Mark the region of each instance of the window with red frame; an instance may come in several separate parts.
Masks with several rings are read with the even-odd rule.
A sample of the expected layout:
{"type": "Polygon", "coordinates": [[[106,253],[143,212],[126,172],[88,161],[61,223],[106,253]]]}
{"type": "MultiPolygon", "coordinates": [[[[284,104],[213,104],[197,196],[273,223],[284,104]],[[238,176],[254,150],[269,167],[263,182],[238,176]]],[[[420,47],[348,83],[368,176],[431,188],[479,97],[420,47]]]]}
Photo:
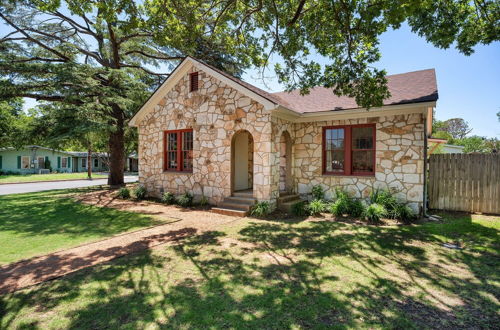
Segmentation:
{"type": "Polygon", "coordinates": [[[198,72],[194,72],[190,74],[190,92],[197,91],[198,89],[199,81],[199,77],[198,72]]]}
{"type": "Polygon", "coordinates": [[[192,172],[193,164],[193,159],[192,155],[193,149],[193,133],[192,129],[187,129],[183,130],[164,131],[164,171],[173,171],[192,172]]]}
{"type": "Polygon", "coordinates": [[[361,125],[337,126],[323,128],[323,174],[349,175],[375,175],[375,132],[376,128],[374,124],[365,124],[361,125]]]}

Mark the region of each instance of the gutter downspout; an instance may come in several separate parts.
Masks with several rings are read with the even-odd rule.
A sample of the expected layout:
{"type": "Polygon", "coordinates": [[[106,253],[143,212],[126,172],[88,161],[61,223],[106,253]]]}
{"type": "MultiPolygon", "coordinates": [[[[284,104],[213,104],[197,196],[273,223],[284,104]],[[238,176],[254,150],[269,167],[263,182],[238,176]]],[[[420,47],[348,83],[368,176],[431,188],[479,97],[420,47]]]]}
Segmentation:
{"type": "Polygon", "coordinates": [[[428,160],[427,156],[428,140],[427,126],[428,126],[427,122],[427,118],[425,116],[424,121],[424,150],[423,179],[423,185],[424,183],[423,192],[423,217],[428,218],[429,216],[427,213],[427,166],[428,160]]]}

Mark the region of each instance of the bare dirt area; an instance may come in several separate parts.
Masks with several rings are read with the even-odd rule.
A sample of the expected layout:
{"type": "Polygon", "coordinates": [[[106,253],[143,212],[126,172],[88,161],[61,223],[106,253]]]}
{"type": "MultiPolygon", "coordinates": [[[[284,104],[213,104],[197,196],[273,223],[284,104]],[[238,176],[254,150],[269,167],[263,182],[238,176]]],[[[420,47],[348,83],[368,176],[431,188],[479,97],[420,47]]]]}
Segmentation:
{"type": "Polygon", "coordinates": [[[115,191],[106,190],[88,193],[74,197],[77,201],[86,204],[146,214],[168,221],[169,223],[115,236],[110,238],[42,256],[36,257],[0,267],[0,293],[10,292],[69,274],[77,270],[101,263],[132,253],[182,239],[194,235],[198,235],[229,223],[243,220],[242,218],[228,216],[212,213],[206,210],[186,209],[164,205],[148,201],[123,200],[114,197],[115,191]]]}

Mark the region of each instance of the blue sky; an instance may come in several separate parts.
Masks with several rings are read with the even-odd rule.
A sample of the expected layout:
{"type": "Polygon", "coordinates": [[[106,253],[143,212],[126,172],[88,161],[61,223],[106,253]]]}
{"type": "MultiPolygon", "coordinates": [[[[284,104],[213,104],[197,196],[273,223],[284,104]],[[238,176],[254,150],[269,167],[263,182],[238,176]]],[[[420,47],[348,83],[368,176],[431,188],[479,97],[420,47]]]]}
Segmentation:
{"type": "MultiPolygon", "coordinates": [[[[500,109],[500,43],[476,47],[475,53],[470,56],[463,55],[453,48],[445,50],[436,48],[417,35],[412,33],[406,25],[395,31],[389,31],[382,35],[380,45],[382,58],[377,67],[386,69],[388,74],[395,74],[431,68],[436,68],[439,97],[436,109],[436,118],[442,120],[458,117],[464,118],[474,130],[470,134],[500,138],[500,123],[497,118],[496,114],[500,109]]],[[[277,81],[272,70],[267,70],[265,74],[267,88],[263,83],[256,70],[250,70],[243,76],[244,80],[261,88],[275,92],[285,89],[277,81]]],[[[325,61],[317,56],[316,57],[320,63],[325,61]]]]}

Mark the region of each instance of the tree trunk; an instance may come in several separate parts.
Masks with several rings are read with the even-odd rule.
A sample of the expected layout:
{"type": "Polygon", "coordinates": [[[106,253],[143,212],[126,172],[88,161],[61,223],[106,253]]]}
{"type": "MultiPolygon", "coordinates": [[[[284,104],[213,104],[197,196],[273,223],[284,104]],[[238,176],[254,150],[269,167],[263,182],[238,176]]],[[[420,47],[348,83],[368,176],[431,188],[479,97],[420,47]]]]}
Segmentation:
{"type": "Polygon", "coordinates": [[[108,179],[108,184],[113,187],[122,186],[124,185],[124,151],[125,147],[124,142],[124,121],[123,114],[119,106],[115,105],[113,107],[113,116],[115,120],[114,124],[115,128],[111,133],[110,131],[109,140],[110,162],[109,166],[110,168],[110,173],[108,179]]]}
{"type": "Polygon", "coordinates": [[[88,150],[87,161],[87,168],[88,178],[91,179],[92,179],[92,170],[91,153],[91,149],[89,146],[88,150]]]}

